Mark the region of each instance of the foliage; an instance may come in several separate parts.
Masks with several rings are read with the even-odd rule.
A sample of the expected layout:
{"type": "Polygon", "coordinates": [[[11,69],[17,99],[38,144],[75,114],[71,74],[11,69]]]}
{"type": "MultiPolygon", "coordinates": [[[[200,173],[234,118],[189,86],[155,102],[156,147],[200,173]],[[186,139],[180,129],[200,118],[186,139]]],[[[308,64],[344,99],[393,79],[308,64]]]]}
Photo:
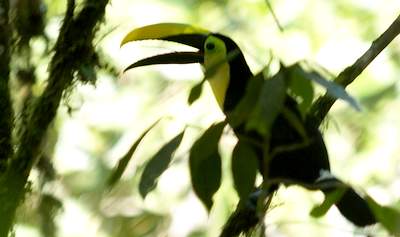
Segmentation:
{"type": "Polygon", "coordinates": [[[266,230],[269,235],[300,236],[303,232],[310,236],[338,236],[338,231],[345,229],[354,235],[371,233],[384,236],[398,233],[399,219],[397,197],[397,147],[398,116],[392,111],[399,106],[397,77],[399,65],[398,42],[391,44],[348,90],[332,82],[335,75],[354,61],[355,57],[385,29],[397,14],[397,1],[388,0],[370,5],[361,1],[283,1],[268,1],[284,31],[279,31],[264,1],[180,1],[115,1],[108,5],[105,20],[95,7],[108,1],[76,1],[15,0],[0,2],[0,144],[0,181],[1,225],[6,222],[3,208],[17,209],[12,232],[17,236],[128,236],[154,236],[167,234],[173,236],[216,236],[232,212],[245,214],[238,219],[248,220],[247,227],[260,223],[253,213],[261,217],[265,207],[253,200],[264,193],[254,190],[260,181],[253,152],[246,143],[238,142],[226,123],[211,105],[208,91],[195,68],[176,71],[167,67],[154,70],[132,72],[121,76],[121,68],[113,66],[126,64],[125,59],[144,55],[150,51],[157,52],[164,49],[139,46],[121,60],[119,41],[129,28],[161,21],[194,23],[231,36],[240,45],[258,78],[266,75],[267,80],[254,80],[240,106],[229,116],[230,124],[247,121],[249,126],[267,134],[270,128],[258,122],[265,119],[273,121],[277,113],[282,112],[300,134],[303,128],[297,117],[285,110],[281,102],[273,104],[269,97],[282,98],[282,93],[289,93],[298,103],[304,120],[311,114],[317,98],[324,92],[349,104],[353,109],[339,105],[330,112],[323,129],[335,173],[349,181],[357,191],[369,191],[380,201],[368,200],[381,225],[363,231],[336,220],[329,207],[340,195],[340,191],[331,193],[323,202],[318,194],[293,187],[280,191],[267,212],[266,230]],[[193,189],[209,211],[207,225],[201,211],[191,199],[193,189]],[[173,119],[153,127],[148,124],[168,113],[173,113],[173,119]],[[253,198],[233,211],[238,198],[242,200],[249,196],[253,198]],[[326,216],[318,220],[306,218],[307,209],[312,210],[310,216],[326,216]],[[9,187],[20,187],[14,195],[9,194],[9,187]],[[340,137],[335,129],[340,124],[340,137]],[[18,172],[4,173],[9,168],[18,172]],[[286,196],[295,196],[297,203],[286,196]],[[270,102],[276,107],[264,106],[270,102]],[[212,154],[205,152],[211,146],[212,154]],[[5,179],[13,181],[3,185],[5,179]],[[328,227],[323,223],[336,223],[328,227]]]}
{"type": "Polygon", "coordinates": [[[121,158],[120,159],[116,168],[112,174],[111,175],[108,181],[108,185],[111,189],[121,177],[123,172],[124,172],[135,151],[139,145],[142,140],[146,135],[159,121],[158,119],[157,121],[152,124],[149,128],[144,131],[131,147],[127,153],[121,158]]]}
{"type": "Polygon", "coordinates": [[[184,131],[176,136],[170,141],[166,144],[150,159],[145,168],[142,174],[141,181],[139,185],[139,190],[142,197],[145,198],[148,193],[155,188],[156,184],[157,184],[157,180],[162,173],[167,169],[171,162],[172,157],[179,146],[183,138],[184,131]]]}
{"type": "Polygon", "coordinates": [[[190,151],[189,162],[189,166],[191,173],[191,180],[194,191],[209,211],[213,205],[213,196],[219,188],[221,183],[221,159],[218,148],[219,141],[226,123],[224,122],[220,122],[209,127],[203,134],[193,145],[190,151]]]}
{"type": "MultiPolygon", "coordinates": [[[[346,101],[355,109],[359,109],[358,103],[339,85],[326,79],[316,72],[308,72],[297,63],[288,67],[282,66],[277,74],[266,80],[262,72],[256,75],[249,84],[244,97],[232,114],[233,119],[233,126],[244,123],[246,130],[259,132],[259,134],[267,135],[278,114],[282,113],[292,126],[307,140],[307,136],[301,121],[284,107],[284,98],[287,93],[292,95],[300,101],[306,101],[313,97],[314,91],[311,82],[315,82],[323,86],[330,95],[346,101]],[[300,86],[296,80],[306,80],[308,86],[300,86]]],[[[221,179],[221,159],[218,149],[218,145],[223,129],[231,118],[228,114],[227,120],[211,126],[204,133],[192,146],[189,158],[189,165],[193,189],[209,212],[213,205],[213,196],[220,187],[221,179]]],[[[258,167],[258,158],[254,151],[240,137],[232,153],[232,174],[235,188],[242,202],[250,198],[254,189],[258,167]]],[[[144,198],[150,190],[154,189],[155,181],[167,168],[171,158],[171,154],[175,151],[181,140],[183,132],[162,147],[148,163],[141,178],[139,189],[144,198]]],[[[388,208],[380,205],[369,197],[368,201],[382,224],[391,234],[399,234],[395,224],[400,218],[400,212],[390,208],[390,214],[386,215],[388,208]]],[[[340,200],[347,188],[339,187],[337,190],[327,195],[323,203],[313,208],[310,213],[313,217],[320,217],[326,214],[332,205],[340,200]]],[[[296,181],[287,180],[285,184],[296,184],[310,189],[319,189],[296,181]]],[[[239,229],[233,232],[238,234],[244,231],[250,231],[252,227],[246,226],[244,230],[239,229]]],[[[238,228],[239,219],[237,223],[228,223],[228,228],[238,228]]],[[[308,102],[303,111],[309,111],[312,104],[308,102]]],[[[192,91],[198,88],[200,84],[193,86],[192,91]]],[[[284,149],[292,149],[289,143],[284,149]]],[[[260,198],[257,193],[255,201],[260,198]]],[[[134,144],[138,144],[143,137],[134,144]]],[[[309,117],[305,113],[304,118],[309,117]]],[[[194,101],[189,100],[190,104],[194,101]]],[[[150,130],[149,128],[144,134],[150,130]]]]}
{"type": "MultiPolygon", "coordinates": [[[[264,179],[268,177],[269,162],[279,158],[273,158],[282,153],[289,154],[315,143],[307,136],[306,126],[309,132],[311,127],[318,127],[337,98],[346,101],[357,110],[360,110],[360,105],[343,88],[354,80],[386,45],[400,32],[395,21],[352,66],[347,67],[333,83],[315,71],[307,72],[299,64],[295,64],[288,69],[283,64],[277,74],[270,77],[263,72],[250,79],[247,88],[242,88],[246,93],[232,113],[224,111],[227,117],[226,121],[235,132],[240,144],[243,139],[249,140],[261,149],[258,159],[258,169],[264,179]],[[284,118],[290,127],[294,128],[304,141],[303,143],[286,144],[281,147],[273,147],[274,140],[269,143],[269,139],[277,139],[272,134],[272,126],[280,122],[278,115],[284,118]],[[296,109],[288,108],[287,94],[292,95],[301,106],[302,118],[295,116],[296,109]],[[311,81],[318,83],[326,89],[325,95],[315,99],[311,81]],[[290,82],[298,78],[308,80],[306,86],[300,87],[300,82],[290,82]],[[241,137],[243,128],[251,137],[241,137]],[[293,87],[288,90],[287,84],[293,87]],[[257,140],[257,136],[262,138],[257,140]]],[[[221,176],[220,168],[221,164],[217,141],[221,138],[222,129],[217,129],[217,125],[212,125],[192,147],[189,160],[193,190],[209,211],[213,205],[213,195],[219,189],[221,176]]],[[[363,226],[373,223],[377,219],[368,208],[367,202],[357,195],[350,185],[348,191],[340,189],[332,192],[332,188],[339,187],[318,188],[327,195],[325,202],[319,207],[314,208],[311,213],[315,217],[319,217],[325,214],[332,204],[336,204],[342,214],[354,223],[363,226]],[[349,210],[351,203],[356,201],[364,203],[358,206],[364,211],[360,220],[349,210]]],[[[238,182],[241,170],[237,165],[237,148],[233,153],[233,175],[236,189],[242,201],[250,199],[249,195],[255,184],[256,167],[249,172],[246,172],[249,182],[238,182]]],[[[265,197],[257,197],[257,203],[262,203],[267,199],[269,190],[274,191],[277,184],[296,184],[313,189],[314,184],[304,183],[289,179],[272,183],[268,180],[263,180],[261,187],[267,193],[265,197]]],[[[203,80],[191,89],[188,101],[190,105],[200,96],[203,80]]],[[[169,57],[175,54],[165,54],[149,58],[152,62],[145,65],[165,63],[165,56],[169,57]]],[[[236,229],[237,224],[229,221],[224,228],[223,233],[232,228],[236,229]]],[[[233,232],[237,235],[242,232],[248,232],[250,228],[246,227],[245,229],[233,232]]],[[[247,149],[248,153],[242,156],[254,157],[251,150],[247,149]]],[[[393,234],[398,234],[391,228],[386,229],[393,234]]],[[[127,69],[135,68],[137,64],[131,64],[127,69]]],[[[288,141],[292,139],[289,134],[276,136],[287,136],[288,141]]],[[[374,209],[384,208],[375,203],[374,209]]],[[[206,67],[205,80],[210,73],[206,67]]],[[[241,77],[229,80],[247,80],[241,77]]],[[[226,61],[231,62],[228,53],[226,61]]],[[[174,59],[167,63],[178,62],[174,59]]],[[[153,25],[145,28],[152,29],[153,25]]],[[[318,150],[312,152],[324,152],[318,150]]],[[[296,167],[300,170],[304,167],[296,167]]],[[[242,59],[240,63],[245,63],[242,59]]],[[[319,170],[320,174],[324,170],[319,170]]],[[[400,216],[399,212],[395,215],[400,216]]],[[[205,52],[207,57],[207,48],[205,52]]],[[[215,67],[219,67],[218,63],[215,67]]]]}

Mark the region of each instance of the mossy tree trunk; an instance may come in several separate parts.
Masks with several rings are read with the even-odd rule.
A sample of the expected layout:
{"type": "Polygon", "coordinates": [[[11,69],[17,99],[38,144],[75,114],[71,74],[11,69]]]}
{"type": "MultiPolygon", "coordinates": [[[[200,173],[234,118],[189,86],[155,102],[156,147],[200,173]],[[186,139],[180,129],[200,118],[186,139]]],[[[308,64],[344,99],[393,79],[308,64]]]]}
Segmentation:
{"type": "Polygon", "coordinates": [[[20,203],[24,201],[25,193],[27,189],[27,181],[32,168],[40,154],[40,147],[48,128],[55,116],[64,92],[72,85],[74,80],[82,79],[82,76],[76,77],[89,67],[93,70],[98,64],[97,55],[94,48],[93,43],[98,24],[103,18],[108,0],[86,0],[79,13],[75,11],[75,0],[69,0],[67,9],[54,50],[52,59],[49,68],[49,76],[47,80],[47,85],[42,94],[30,104],[30,107],[26,109],[26,121],[13,127],[13,114],[9,90],[10,60],[10,37],[9,0],[0,0],[0,52],[1,56],[0,67],[0,204],[0,237],[8,236],[12,229],[16,211],[20,203]],[[14,141],[12,139],[13,129],[17,132],[14,141]]]}

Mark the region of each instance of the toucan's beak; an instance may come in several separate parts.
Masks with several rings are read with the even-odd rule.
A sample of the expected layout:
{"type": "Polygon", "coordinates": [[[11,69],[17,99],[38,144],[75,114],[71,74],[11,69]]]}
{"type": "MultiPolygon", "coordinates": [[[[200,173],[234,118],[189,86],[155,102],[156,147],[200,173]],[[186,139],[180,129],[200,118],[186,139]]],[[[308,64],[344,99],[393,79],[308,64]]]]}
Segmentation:
{"type": "Polygon", "coordinates": [[[203,63],[204,58],[203,51],[204,43],[207,37],[211,32],[200,28],[185,24],[171,23],[159,23],[161,24],[148,25],[134,30],[127,34],[121,42],[121,47],[128,42],[146,40],[161,40],[175,42],[187,45],[199,50],[196,52],[177,52],[158,55],[140,60],[128,66],[124,71],[137,67],[158,64],[178,64],[203,63]]]}

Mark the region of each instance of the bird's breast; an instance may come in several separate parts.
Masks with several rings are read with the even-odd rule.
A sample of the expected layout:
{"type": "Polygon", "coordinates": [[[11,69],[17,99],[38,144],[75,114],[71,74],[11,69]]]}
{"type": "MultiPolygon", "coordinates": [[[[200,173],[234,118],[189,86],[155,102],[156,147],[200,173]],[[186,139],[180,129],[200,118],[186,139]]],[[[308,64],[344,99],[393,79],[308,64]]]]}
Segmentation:
{"type": "Polygon", "coordinates": [[[207,79],[210,85],[217,102],[220,108],[223,110],[223,106],[225,101],[226,93],[229,85],[230,79],[229,66],[227,63],[223,63],[225,64],[220,65],[216,71],[207,79]]]}

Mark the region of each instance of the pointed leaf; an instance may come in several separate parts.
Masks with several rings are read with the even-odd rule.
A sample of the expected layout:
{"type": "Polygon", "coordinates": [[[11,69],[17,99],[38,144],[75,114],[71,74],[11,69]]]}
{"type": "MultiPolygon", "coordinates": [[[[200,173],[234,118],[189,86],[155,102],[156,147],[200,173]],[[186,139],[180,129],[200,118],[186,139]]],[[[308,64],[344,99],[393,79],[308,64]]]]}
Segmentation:
{"type": "Polygon", "coordinates": [[[109,178],[107,183],[107,187],[111,189],[120,179],[127,166],[138,146],[143,139],[147,134],[161,119],[159,119],[155,122],[144,131],[141,135],[133,144],[126,154],[121,158],[120,159],[116,167],[112,172],[109,178]]]}
{"type": "Polygon", "coordinates": [[[367,196],[366,199],[375,216],[377,219],[385,228],[388,231],[394,236],[400,236],[400,211],[388,206],[383,206],[379,204],[374,200],[371,197],[367,196]]]}
{"type": "Polygon", "coordinates": [[[327,213],[331,206],[338,202],[342,197],[346,191],[348,189],[345,187],[340,187],[342,188],[337,188],[337,189],[327,194],[325,194],[325,199],[321,204],[316,206],[311,210],[310,215],[317,218],[318,217],[324,216],[327,213]]]}
{"type": "Polygon", "coordinates": [[[232,156],[232,172],[234,184],[236,190],[241,200],[246,200],[251,192],[253,191],[257,173],[258,165],[258,160],[257,155],[253,149],[247,144],[243,142],[239,141],[236,145],[233,151],[232,156]]]}
{"type": "Polygon", "coordinates": [[[221,180],[221,158],[218,149],[218,144],[225,126],[227,122],[223,121],[209,127],[203,134],[193,145],[190,151],[189,164],[190,168],[191,180],[194,191],[198,197],[206,207],[208,211],[211,210],[213,203],[213,196],[220,186],[221,180]]]}
{"type": "Polygon", "coordinates": [[[195,158],[191,159],[191,179],[194,191],[198,197],[203,203],[206,207],[209,212],[214,204],[212,199],[214,195],[219,188],[221,183],[221,159],[220,155],[218,151],[214,151],[214,152],[200,161],[195,158]]]}
{"type": "Polygon", "coordinates": [[[254,130],[258,131],[261,135],[267,135],[270,131],[271,126],[281,111],[283,107],[286,94],[286,88],[285,81],[283,73],[279,73],[269,80],[265,80],[262,86],[258,101],[255,108],[251,114],[249,119],[246,125],[246,130],[254,130]]]}
{"type": "Polygon", "coordinates": [[[168,167],[170,163],[175,152],[179,146],[182,140],[184,134],[184,130],[180,133],[162,147],[149,161],[146,165],[142,174],[139,185],[139,191],[144,200],[147,194],[155,188],[157,184],[157,180],[168,167]]]}
{"type": "Polygon", "coordinates": [[[202,92],[202,88],[205,81],[206,80],[202,80],[201,82],[197,84],[193,87],[191,88],[190,93],[188,99],[188,104],[190,105],[194,103],[200,96],[202,92]]]}
{"type": "Polygon", "coordinates": [[[345,101],[352,107],[357,111],[361,111],[361,107],[360,105],[355,98],[348,94],[346,90],[340,85],[332,81],[328,80],[318,73],[316,72],[306,72],[306,77],[314,81],[322,86],[326,89],[328,94],[335,98],[341,99],[345,101]]]}
{"type": "Polygon", "coordinates": [[[306,73],[302,67],[298,63],[288,68],[290,72],[290,81],[288,87],[290,93],[298,102],[298,106],[301,113],[304,118],[307,112],[313,101],[314,95],[314,90],[313,85],[309,79],[305,77],[306,73]]]}

